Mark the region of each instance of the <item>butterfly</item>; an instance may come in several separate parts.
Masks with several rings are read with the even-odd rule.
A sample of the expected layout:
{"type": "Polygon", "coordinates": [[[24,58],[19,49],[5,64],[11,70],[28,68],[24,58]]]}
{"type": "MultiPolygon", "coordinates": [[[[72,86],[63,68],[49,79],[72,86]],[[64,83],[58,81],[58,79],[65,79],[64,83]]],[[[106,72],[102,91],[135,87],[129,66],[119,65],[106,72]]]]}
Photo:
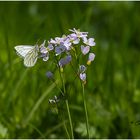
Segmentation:
{"type": "Polygon", "coordinates": [[[29,45],[21,45],[15,46],[15,49],[18,55],[24,59],[24,64],[26,67],[30,67],[34,66],[37,61],[38,58],[39,48],[44,47],[45,47],[45,44],[46,40],[44,40],[44,41],[39,47],[37,44],[33,46],[29,45]]]}
{"type": "Polygon", "coordinates": [[[18,55],[24,59],[24,64],[26,67],[30,67],[34,66],[37,61],[38,55],[39,50],[38,45],[33,46],[27,45],[17,45],[19,46],[15,46],[15,49],[18,55]]]}

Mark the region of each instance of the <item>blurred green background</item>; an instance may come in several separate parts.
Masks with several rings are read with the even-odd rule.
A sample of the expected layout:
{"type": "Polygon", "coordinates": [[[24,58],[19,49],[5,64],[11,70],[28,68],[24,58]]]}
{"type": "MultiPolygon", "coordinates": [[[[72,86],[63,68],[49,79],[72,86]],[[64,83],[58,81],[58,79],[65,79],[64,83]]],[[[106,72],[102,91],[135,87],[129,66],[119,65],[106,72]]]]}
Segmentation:
{"type": "MultiPolygon", "coordinates": [[[[83,31],[88,31],[90,36],[95,38],[96,44],[94,51],[97,57],[88,70],[87,84],[85,90],[88,109],[90,129],[90,134],[92,138],[140,138],[140,53],[140,7],[139,2],[90,2],[86,1],[84,2],[0,2],[0,138],[67,138],[62,122],[57,114],[53,111],[53,107],[49,105],[48,100],[59,93],[58,89],[47,79],[45,75],[46,71],[51,69],[51,66],[47,63],[40,60],[38,62],[33,68],[25,68],[21,59],[16,54],[14,50],[14,46],[24,44],[34,45],[39,38],[42,41],[67,33],[70,28],[79,28],[83,31]]],[[[68,85],[71,85],[71,92],[69,96],[69,100],[75,138],[87,138],[86,133],[84,111],[82,98],[80,93],[81,89],[76,82],[72,82],[73,78],[70,74],[66,76],[69,80],[68,85]]]]}

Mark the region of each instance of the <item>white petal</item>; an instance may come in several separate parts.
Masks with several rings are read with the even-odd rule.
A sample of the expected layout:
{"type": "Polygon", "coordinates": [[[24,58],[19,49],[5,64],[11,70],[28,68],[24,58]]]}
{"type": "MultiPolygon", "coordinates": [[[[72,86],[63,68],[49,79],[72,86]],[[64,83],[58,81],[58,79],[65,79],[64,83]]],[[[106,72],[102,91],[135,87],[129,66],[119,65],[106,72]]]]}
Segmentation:
{"type": "Polygon", "coordinates": [[[78,44],[80,41],[80,39],[78,38],[74,40],[73,43],[74,44],[78,44]]]}
{"type": "Polygon", "coordinates": [[[48,51],[46,47],[42,46],[40,49],[40,52],[43,53],[47,53],[48,51]]]}
{"type": "Polygon", "coordinates": [[[43,61],[48,61],[49,57],[47,56],[45,57],[43,57],[43,61]]]}
{"type": "Polygon", "coordinates": [[[87,80],[86,79],[86,74],[84,73],[80,73],[80,79],[83,81],[87,80]]]}
{"type": "Polygon", "coordinates": [[[88,45],[91,46],[95,46],[94,38],[89,38],[88,41],[88,45]]]}
{"type": "Polygon", "coordinates": [[[85,46],[81,46],[81,50],[84,55],[85,55],[90,51],[90,47],[89,46],[83,47],[85,46]]]}
{"type": "Polygon", "coordinates": [[[87,41],[87,37],[83,37],[82,40],[83,38],[83,43],[85,43],[86,45],[87,41]]]}
{"type": "Polygon", "coordinates": [[[89,58],[88,59],[89,61],[93,61],[95,57],[95,54],[93,53],[89,53],[89,58]]]}
{"type": "Polygon", "coordinates": [[[52,44],[49,44],[48,47],[49,50],[53,50],[54,48],[52,44]]]}

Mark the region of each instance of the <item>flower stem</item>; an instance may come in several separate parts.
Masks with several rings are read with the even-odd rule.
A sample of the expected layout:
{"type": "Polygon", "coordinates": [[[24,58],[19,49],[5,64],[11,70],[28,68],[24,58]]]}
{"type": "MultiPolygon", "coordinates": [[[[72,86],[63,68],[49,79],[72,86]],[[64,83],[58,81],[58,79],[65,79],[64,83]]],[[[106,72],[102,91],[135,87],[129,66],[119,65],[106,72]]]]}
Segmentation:
{"type": "Polygon", "coordinates": [[[73,127],[70,113],[69,106],[67,98],[65,101],[68,115],[70,126],[71,130],[71,134],[73,140],[74,138],[73,131],[73,127]]]}
{"type": "Polygon", "coordinates": [[[69,139],[70,139],[70,138],[66,125],[65,121],[64,123],[64,127],[67,135],[69,139]]]}
{"type": "MultiPolygon", "coordinates": [[[[68,115],[70,126],[71,134],[71,138],[74,139],[73,130],[73,128],[71,116],[69,106],[68,99],[66,99],[65,102],[68,115]]],[[[64,79],[62,74],[60,70],[60,66],[59,68],[59,72],[62,83],[64,96],[66,96],[66,91],[64,79]]]]}
{"type": "MultiPolygon", "coordinates": [[[[71,116],[69,106],[68,99],[65,100],[66,106],[66,107],[68,115],[70,126],[71,131],[71,135],[72,139],[74,139],[73,130],[73,128],[71,116]]],[[[64,79],[61,74],[63,87],[64,93],[65,96],[66,94],[66,92],[64,79]]]]}
{"type": "Polygon", "coordinates": [[[88,115],[87,110],[87,106],[85,98],[85,94],[84,83],[80,83],[82,84],[82,91],[83,95],[84,107],[86,120],[86,123],[87,135],[90,140],[89,127],[88,115]]]}
{"type": "MultiPolygon", "coordinates": [[[[63,112],[62,112],[60,113],[59,113],[62,121],[65,123],[63,123],[64,127],[64,128],[66,132],[68,139],[70,139],[70,136],[68,130],[66,126],[66,124],[65,120],[63,121],[63,112]]],[[[58,104],[57,107],[58,109],[58,104]]]]}

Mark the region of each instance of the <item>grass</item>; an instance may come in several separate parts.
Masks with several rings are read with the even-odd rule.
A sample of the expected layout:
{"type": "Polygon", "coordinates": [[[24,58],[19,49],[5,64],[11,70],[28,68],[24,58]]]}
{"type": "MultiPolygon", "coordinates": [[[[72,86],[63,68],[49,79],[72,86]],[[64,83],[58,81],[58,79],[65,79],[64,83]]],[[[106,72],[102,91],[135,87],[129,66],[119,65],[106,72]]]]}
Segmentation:
{"type": "MultiPolygon", "coordinates": [[[[96,46],[94,50],[97,57],[88,70],[87,84],[85,86],[85,92],[89,121],[89,130],[91,138],[140,138],[140,125],[136,125],[135,122],[140,120],[140,89],[139,85],[140,79],[140,50],[139,46],[140,28],[139,29],[140,21],[139,16],[140,10],[138,2],[0,2],[0,86],[0,138],[67,138],[63,125],[68,122],[68,116],[64,113],[65,118],[67,118],[64,122],[60,120],[58,115],[48,103],[48,99],[60,93],[59,91],[45,76],[46,71],[51,69],[51,64],[43,62],[39,60],[35,67],[28,69],[23,66],[22,60],[18,58],[14,50],[14,46],[21,44],[35,44],[39,38],[41,43],[45,39],[47,40],[53,37],[62,35],[64,33],[68,33],[68,29],[75,27],[75,28],[79,28],[83,31],[88,31],[91,37],[96,38],[96,46]]],[[[87,138],[84,109],[81,92],[81,85],[75,80],[74,82],[72,76],[68,74],[67,79],[66,88],[71,85],[71,91],[69,95],[69,103],[73,126],[74,136],[76,138],[87,138]]],[[[62,102],[62,112],[66,107],[62,102]]],[[[68,67],[65,72],[70,73],[70,69],[68,67]]],[[[56,72],[56,77],[58,76],[56,72]]]]}

